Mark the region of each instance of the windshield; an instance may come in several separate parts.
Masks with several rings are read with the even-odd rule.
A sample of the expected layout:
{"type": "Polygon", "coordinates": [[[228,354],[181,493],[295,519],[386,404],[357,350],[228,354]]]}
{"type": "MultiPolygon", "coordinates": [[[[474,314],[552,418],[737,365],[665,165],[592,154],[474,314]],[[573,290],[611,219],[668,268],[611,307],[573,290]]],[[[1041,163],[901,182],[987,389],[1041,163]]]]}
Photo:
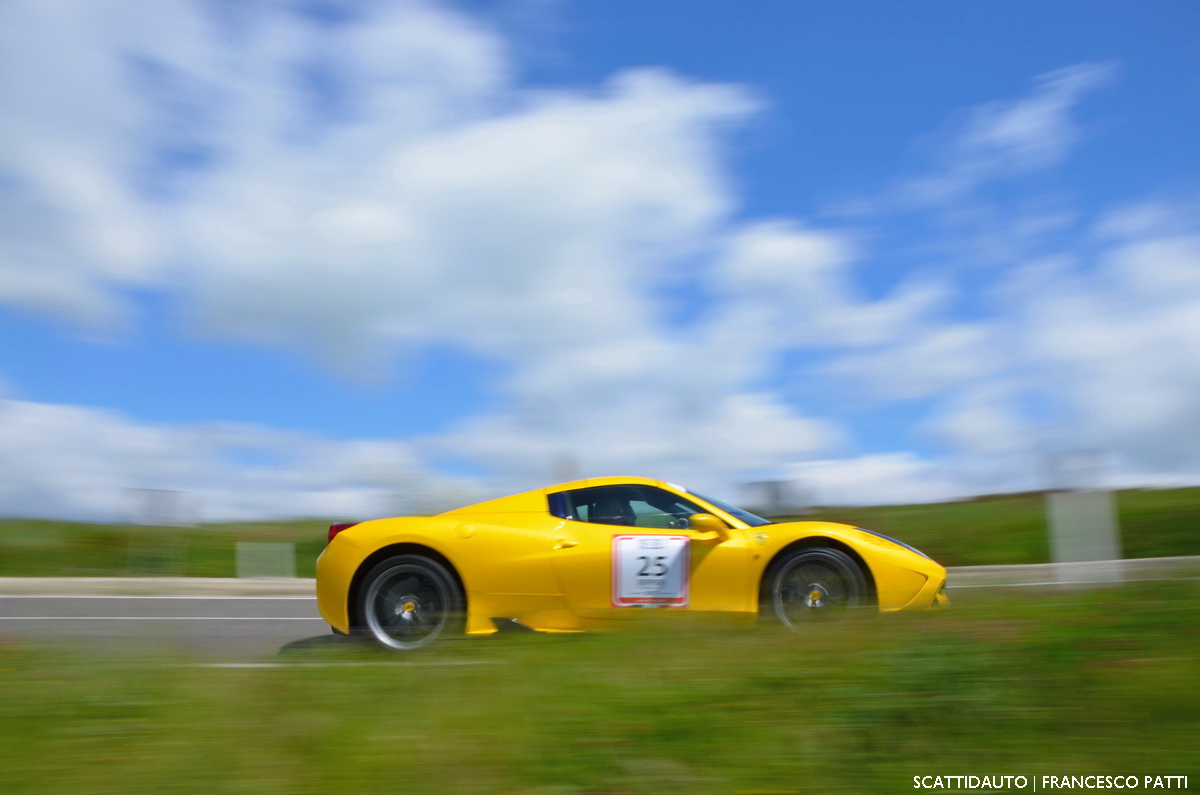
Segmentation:
{"type": "Polygon", "coordinates": [[[772,524],[769,520],[763,518],[737,507],[716,499],[694,492],[689,492],[694,496],[702,500],[739,519],[749,525],[754,527],[772,524]]]}

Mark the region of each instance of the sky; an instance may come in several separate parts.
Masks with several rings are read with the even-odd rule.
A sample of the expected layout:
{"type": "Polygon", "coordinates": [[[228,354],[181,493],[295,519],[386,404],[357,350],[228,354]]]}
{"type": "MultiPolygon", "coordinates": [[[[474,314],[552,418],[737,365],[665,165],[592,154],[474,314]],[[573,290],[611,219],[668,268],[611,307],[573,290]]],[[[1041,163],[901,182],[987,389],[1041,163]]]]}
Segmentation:
{"type": "Polygon", "coordinates": [[[476,0],[457,2],[6,0],[0,17],[0,515],[110,521],[137,519],[153,504],[196,521],[306,516],[361,517],[438,509],[579,476],[646,474],[737,499],[753,481],[784,480],[812,504],[911,503],[1062,486],[1159,487],[1200,483],[1200,5],[1192,0],[950,2],[711,0],[476,0]]]}

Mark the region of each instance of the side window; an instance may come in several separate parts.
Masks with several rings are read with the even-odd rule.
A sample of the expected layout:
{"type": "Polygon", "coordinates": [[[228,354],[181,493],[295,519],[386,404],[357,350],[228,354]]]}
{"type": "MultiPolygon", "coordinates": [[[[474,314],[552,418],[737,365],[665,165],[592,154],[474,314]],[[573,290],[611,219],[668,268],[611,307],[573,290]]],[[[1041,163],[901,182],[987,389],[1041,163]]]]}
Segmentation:
{"type": "Polygon", "coordinates": [[[576,514],[580,521],[598,524],[621,526],[635,526],[636,518],[630,503],[629,487],[613,486],[586,489],[575,492],[576,514]]]}
{"type": "Polygon", "coordinates": [[[595,487],[550,495],[551,513],[561,518],[604,525],[669,529],[686,527],[686,518],[703,510],[694,504],[669,492],[653,487],[636,485],[595,487]]]}
{"type": "Polygon", "coordinates": [[[691,502],[670,492],[653,487],[643,486],[638,487],[639,494],[632,502],[637,518],[637,526],[676,529],[687,527],[687,520],[691,515],[703,512],[703,509],[691,502]]]}
{"type": "Polygon", "coordinates": [[[679,527],[679,513],[668,510],[663,507],[658,507],[647,500],[644,495],[638,495],[638,497],[631,500],[630,504],[635,516],[635,525],[641,527],[647,527],[667,529],[679,527]]]}

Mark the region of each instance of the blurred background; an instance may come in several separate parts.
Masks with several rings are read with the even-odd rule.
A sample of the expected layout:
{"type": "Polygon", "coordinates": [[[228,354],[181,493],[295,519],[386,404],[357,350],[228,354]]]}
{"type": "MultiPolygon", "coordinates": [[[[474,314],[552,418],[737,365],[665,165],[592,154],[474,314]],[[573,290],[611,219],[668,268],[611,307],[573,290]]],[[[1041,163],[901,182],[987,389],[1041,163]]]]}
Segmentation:
{"type": "Polygon", "coordinates": [[[212,596],[213,577],[309,577],[326,536],[320,520],[432,512],[575,477],[628,474],[664,478],[771,514],[848,522],[896,536],[951,566],[1200,555],[1200,4],[1191,0],[821,1],[578,0],[4,0],[0,15],[0,586],[67,574],[46,593],[0,591],[0,763],[6,792],[911,792],[915,775],[1197,775],[1197,559],[1166,574],[1128,565],[1126,586],[1084,589],[1029,566],[1021,581],[951,590],[955,608],[818,625],[800,635],[666,624],[626,635],[450,641],[411,661],[331,642],[305,582],[267,582],[276,597],[212,596]],[[108,591],[114,575],[192,576],[108,591]]]}
{"type": "Polygon", "coordinates": [[[0,8],[0,515],[160,525],[429,512],[574,476],[642,473],[789,513],[812,506],[920,503],[1069,487],[1161,487],[1200,484],[1200,15],[1195,3],[1025,3],[815,4],[487,2],[40,2],[13,0],[0,8]]]}

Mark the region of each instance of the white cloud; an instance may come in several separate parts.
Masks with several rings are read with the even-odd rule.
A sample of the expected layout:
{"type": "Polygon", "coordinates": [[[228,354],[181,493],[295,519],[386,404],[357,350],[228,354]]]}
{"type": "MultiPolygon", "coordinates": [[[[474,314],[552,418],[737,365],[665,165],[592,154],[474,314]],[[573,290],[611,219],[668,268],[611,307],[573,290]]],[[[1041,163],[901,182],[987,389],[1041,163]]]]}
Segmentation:
{"type": "Polygon", "coordinates": [[[1067,114],[1082,96],[1109,81],[1115,69],[1111,64],[1093,64],[1076,65],[1039,76],[1033,95],[1018,101],[985,105],[971,111],[962,136],[955,145],[959,156],[968,161],[993,159],[1000,168],[1006,166],[1015,170],[1034,170],[1057,164],[1077,141],[1079,132],[1067,114]]]}
{"type": "Polygon", "coordinates": [[[399,512],[449,508],[478,497],[478,485],[466,479],[430,475],[422,470],[411,446],[402,442],[373,440],[338,442],[256,426],[214,423],[185,425],[147,425],[111,411],[4,400],[0,402],[0,503],[6,515],[115,521],[141,520],[147,491],[177,493],[177,520],[265,519],[288,516],[365,518],[399,512]]]}
{"type": "MultiPolygon", "coordinates": [[[[5,108],[5,121],[0,126],[0,293],[0,300],[27,306],[90,329],[112,329],[125,317],[119,289],[155,283],[159,276],[160,235],[152,209],[139,199],[129,177],[139,159],[140,131],[150,123],[151,109],[139,101],[127,82],[128,55],[107,34],[123,30],[121,38],[151,37],[130,6],[115,3],[56,4],[8,2],[0,13],[0,100],[5,108]]],[[[175,45],[183,45],[194,20],[186,7],[162,3],[153,15],[174,20],[175,45]]]]}
{"type": "MultiPolygon", "coordinates": [[[[908,339],[948,297],[945,286],[931,280],[914,278],[900,284],[889,294],[873,301],[862,296],[855,279],[859,264],[851,234],[804,227],[794,223],[778,221],[749,224],[731,233],[716,263],[713,284],[725,300],[705,332],[704,353],[707,362],[748,382],[772,372],[781,353],[797,349],[866,351],[846,359],[834,369],[849,371],[884,369],[861,360],[879,357],[875,350],[896,339],[908,339]]],[[[907,375],[912,368],[906,363],[897,368],[907,375]]]]}
{"type": "Polygon", "coordinates": [[[927,430],[952,449],[968,451],[980,456],[1024,455],[1026,465],[1036,457],[1039,444],[1036,427],[1014,407],[1015,384],[1006,385],[998,381],[983,381],[981,385],[953,394],[931,421],[927,430]]]}
{"type": "Polygon", "coordinates": [[[882,402],[927,401],[927,416],[918,427],[953,455],[974,457],[982,470],[993,466],[999,483],[1020,468],[1036,474],[1043,456],[1070,450],[1093,450],[1106,461],[1102,475],[1106,482],[1135,483],[1134,473],[1157,473],[1160,479],[1175,471],[1200,480],[1200,304],[1200,216],[1187,204],[1168,211],[1157,205],[1140,205],[1106,215],[1075,248],[1002,271],[986,284],[989,311],[969,324],[928,315],[891,343],[838,355],[828,367],[830,373],[866,387],[868,395],[882,402]]]}
{"type": "Polygon", "coordinates": [[[767,396],[734,396],[707,410],[703,422],[687,428],[661,407],[620,403],[605,411],[581,412],[581,423],[523,424],[518,416],[494,416],[469,423],[457,433],[434,439],[336,441],[254,425],[222,423],[150,425],[111,411],[10,400],[0,400],[0,505],[4,514],[34,517],[64,517],[106,521],[139,520],[146,492],[176,493],[181,507],[179,519],[209,521],[297,516],[343,516],[353,518],[447,509],[504,492],[546,485],[556,456],[565,456],[580,476],[629,473],[631,468],[727,491],[733,473],[819,450],[829,442],[829,430],[821,423],[800,419],[767,396]],[[494,475],[486,480],[430,473],[424,455],[462,453],[493,467],[494,475]]]}
{"type": "Polygon", "coordinates": [[[908,400],[928,397],[960,385],[973,383],[1003,372],[1009,358],[1003,341],[996,329],[981,323],[942,323],[910,328],[895,344],[860,353],[852,353],[839,358],[828,366],[827,371],[833,375],[867,385],[875,395],[892,400],[908,400]]]}
{"type": "Polygon", "coordinates": [[[0,298],[99,328],[116,328],[128,311],[125,287],[155,285],[184,292],[197,329],[226,338],[316,351],[328,364],[361,375],[385,365],[389,350],[442,338],[509,358],[515,348],[545,341],[547,326],[559,337],[594,338],[625,326],[618,314],[648,312],[638,281],[663,263],[697,249],[730,207],[715,136],[722,126],[751,112],[754,102],[740,89],[690,83],[646,69],[615,76],[601,91],[549,94],[518,91],[504,44],[496,34],[444,6],[412,2],[382,5],[338,25],[322,24],[281,6],[264,6],[222,18],[200,3],[165,2],[132,19],[120,3],[82,4],[81,21],[69,21],[33,3],[7,4],[0,47],[6,58],[0,99],[13,119],[0,150],[0,199],[14,209],[0,239],[0,298]],[[68,53],[59,63],[47,53],[68,53]]]}
{"type": "Polygon", "coordinates": [[[1028,276],[1014,295],[1024,303],[1014,332],[1022,334],[1022,343],[1038,370],[1041,386],[1058,398],[1070,424],[1087,443],[1113,450],[1143,469],[1195,468],[1200,455],[1200,217],[1186,213],[1168,213],[1153,227],[1145,222],[1146,208],[1137,207],[1108,219],[1107,227],[1119,226],[1129,231],[1109,240],[1087,268],[1061,269],[1028,276]]]}
{"type": "Polygon", "coordinates": [[[567,459],[580,476],[647,473],[704,488],[726,490],[747,473],[829,450],[841,441],[841,432],[833,423],[801,416],[775,396],[737,391],[712,379],[694,356],[657,363],[652,377],[640,383],[634,378],[603,379],[596,390],[565,379],[556,387],[520,403],[514,409],[466,421],[447,434],[424,441],[420,448],[429,455],[456,455],[479,463],[494,474],[499,489],[518,489],[544,485],[557,461],[567,459]]]}
{"type": "MultiPolygon", "coordinates": [[[[174,0],[136,9],[123,2],[72,3],[8,2],[0,13],[0,97],[8,119],[0,130],[0,200],[7,210],[0,240],[0,299],[55,314],[89,328],[113,328],[130,311],[121,291],[130,286],[162,286],[177,279],[164,268],[178,262],[188,235],[174,236],[190,217],[186,204],[224,184],[223,197],[240,199],[232,228],[254,229],[242,246],[269,245],[290,232],[278,211],[293,203],[297,169],[309,177],[308,193],[341,171],[355,152],[359,177],[380,167],[368,161],[384,145],[427,133],[470,116],[503,96],[505,62],[499,40],[449,11],[415,2],[382,5],[371,22],[325,29],[280,5],[243,9],[222,22],[215,6],[174,0]],[[320,103],[341,95],[348,109],[340,116],[320,103]]],[[[219,237],[227,230],[201,229],[219,237]]]]}
{"type": "Polygon", "coordinates": [[[568,345],[591,339],[639,335],[652,308],[639,281],[646,269],[693,248],[725,210],[726,198],[711,141],[711,123],[744,114],[747,103],[733,90],[690,86],[661,74],[639,73],[618,77],[600,97],[545,97],[513,114],[461,124],[427,137],[381,148],[358,169],[332,175],[305,165],[314,153],[304,148],[262,173],[213,180],[211,192],[189,209],[183,232],[193,259],[197,309],[203,325],[223,334],[271,343],[294,339],[298,330],[305,348],[324,347],[327,358],[343,360],[432,339],[450,340],[503,358],[548,344],[568,345]]]}
{"type": "MultiPolygon", "coordinates": [[[[655,71],[620,74],[595,96],[544,95],[503,116],[461,124],[440,134],[381,151],[371,167],[340,186],[298,167],[257,179],[249,200],[222,196],[206,201],[185,229],[203,269],[195,269],[200,323],[224,334],[315,350],[330,362],[362,369],[386,360],[382,354],[436,340],[505,361],[511,370],[504,392],[516,402],[511,411],[468,421],[432,448],[457,453],[507,472],[542,472],[565,449],[602,468],[619,461],[649,471],[697,451],[696,466],[732,467],[719,447],[694,444],[735,419],[749,437],[763,439],[776,419],[787,423],[771,444],[805,455],[832,434],[777,404],[769,414],[747,413],[737,373],[706,374],[694,365],[699,349],[672,329],[655,291],[678,260],[717,233],[730,203],[713,138],[721,125],[744,115],[753,107],[743,93],[729,88],[691,85],[655,71]],[[255,214],[264,194],[278,194],[270,212],[255,214]],[[264,236],[263,215],[279,233],[264,236]]],[[[742,458],[757,461],[765,454],[757,441],[742,458]]]]}
{"type": "Polygon", "coordinates": [[[786,475],[797,483],[810,503],[816,505],[877,505],[948,501],[976,494],[975,487],[950,465],[945,462],[925,460],[912,453],[886,453],[843,459],[813,460],[793,465],[786,470],[786,475]]]}
{"type": "Polygon", "coordinates": [[[1027,174],[1059,165],[1084,135],[1072,114],[1082,98],[1111,80],[1117,69],[1113,63],[1084,63],[1040,75],[1031,94],[1016,100],[990,103],[974,107],[964,114],[940,138],[938,145],[939,166],[930,174],[909,183],[901,192],[904,198],[922,205],[946,205],[957,201],[984,182],[1027,174]]]}

